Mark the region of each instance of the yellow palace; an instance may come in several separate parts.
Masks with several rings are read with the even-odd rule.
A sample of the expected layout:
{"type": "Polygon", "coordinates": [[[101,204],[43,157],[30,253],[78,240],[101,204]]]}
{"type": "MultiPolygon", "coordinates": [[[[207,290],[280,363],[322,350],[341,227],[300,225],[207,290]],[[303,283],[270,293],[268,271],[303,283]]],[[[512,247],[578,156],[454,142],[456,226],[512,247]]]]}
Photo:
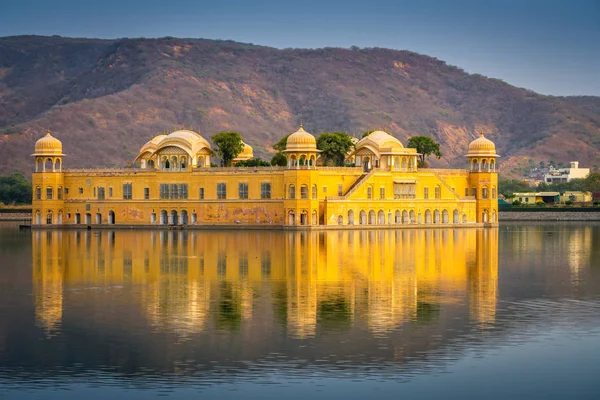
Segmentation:
{"type": "MultiPolygon", "coordinates": [[[[497,224],[497,192],[496,151],[494,143],[482,135],[470,143],[467,155],[469,169],[417,169],[417,149],[404,147],[400,141],[384,131],[376,131],[358,141],[347,159],[358,167],[330,167],[318,166],[319,153],[314,136],[301,127],[288,137],[285,153],[288,161],[287,167],[211,168],[211,146],[199,133],[188,130],[178,130],[166,135],[157,136],[142,146],[132,169],[64,169],[62,143],[49,133],[35,143],[35,171],[32,178],[33,192],[33,225],[38,227],[171,226],[201,227],[222,226],[331,228],[376,227],[475,226],[489,226],[497,224]]],[[[252,158],[252,148],[245,144],[243,151],[235,161],[252,158]]]]}

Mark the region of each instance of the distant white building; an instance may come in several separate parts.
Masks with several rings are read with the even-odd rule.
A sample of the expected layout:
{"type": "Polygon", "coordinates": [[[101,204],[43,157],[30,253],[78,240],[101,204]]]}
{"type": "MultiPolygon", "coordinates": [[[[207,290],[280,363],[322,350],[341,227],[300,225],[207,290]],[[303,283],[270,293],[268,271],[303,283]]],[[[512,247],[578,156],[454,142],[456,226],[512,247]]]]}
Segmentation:
{"type": "Polygon", "coordinates": [[[568,182],[573,179],[585,178],[590,172],[590,168],[579,168],[579,161],[572,161],[569,168],[552,169],[549,173],[544,175],[544,182],[551,183],[568,182]]]}

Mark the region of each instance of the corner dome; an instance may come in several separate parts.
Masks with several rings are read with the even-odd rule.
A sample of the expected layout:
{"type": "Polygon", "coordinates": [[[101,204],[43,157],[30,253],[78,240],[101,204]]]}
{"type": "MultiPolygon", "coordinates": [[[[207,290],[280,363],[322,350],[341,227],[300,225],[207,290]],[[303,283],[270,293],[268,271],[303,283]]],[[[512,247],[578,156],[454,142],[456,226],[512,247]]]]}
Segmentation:
{"type": "Polygon", "coordinates": [[[467,156],[497,156],[496,152],[496,148],[494,142],[484,137],[484,133],[481,133],[479,138],[475,139],[469,144],[467,156]]]}
{"type": "Polygon", "coordinates": [[[46,135],[40,139],[36,141],[35,146],[35,155],[63,156],[62,151],[62,142],[51,135],[50,130],[48,130],[46,135]]]}
{"type": "Polygon", "coordinates": [[[314,136],[302,128],[300,124],[300,128],[289,136],[286,142],[286,151],[316,151],[316,140],[314,136]]]}

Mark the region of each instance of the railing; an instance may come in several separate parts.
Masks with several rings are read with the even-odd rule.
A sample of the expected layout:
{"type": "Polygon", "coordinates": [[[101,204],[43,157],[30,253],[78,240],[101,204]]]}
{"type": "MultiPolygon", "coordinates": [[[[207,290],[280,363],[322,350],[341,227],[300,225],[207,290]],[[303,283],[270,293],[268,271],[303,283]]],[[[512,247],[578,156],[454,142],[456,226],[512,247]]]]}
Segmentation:
{"type": "Polygon", "coordinates": [[[394,199],[416,199],[416,194],[395,194],[394,197],[394,199]]]}
{"type": "Polygon", "coordinates": [[[336,167],[320,166],[315,169],[327,171],[335,171],[344,172],[353,171],[362,172],[364,168],[360,167],[336,167]]]}
{"type": "Polygon", "coordinates": [[[236,172],[241,173],[256,172],[260,171],[261,172],[268,172],[281,171],[289,169],[288,167],[274,166],[265,167],[267,166],[260,166],[262,167],[256,166],[258,167],[224,167],[202,168],[204,167],[193,168],[192,172],[236,172]]]}

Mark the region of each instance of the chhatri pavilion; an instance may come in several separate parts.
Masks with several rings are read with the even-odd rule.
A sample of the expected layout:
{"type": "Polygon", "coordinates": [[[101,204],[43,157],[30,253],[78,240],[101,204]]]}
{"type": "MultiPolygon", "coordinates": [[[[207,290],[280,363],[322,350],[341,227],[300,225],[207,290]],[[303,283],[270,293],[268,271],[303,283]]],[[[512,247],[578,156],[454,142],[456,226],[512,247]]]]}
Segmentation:
{"type": "MultiPolygon", "coordinates": [[[[181,129],[166,135],[158,135],[142,146],[132,169],[63,169],[63,144],[49,133],[35,143],[35,171],[33,175],[33,227],[54,227],[153,226],[164,227],[183,226],[191,228],[221,226],[330,228],[472,226],[494,226],[498,217],[496,151],[494,143],[482,135],[470,143],[466,156],[469,167],[465,169],[441,169],[417,168],[417,149],[404,147],[398,139],[383,131],[376,131],[356,142],[347,159],[354,167],[327,167],[319,165],[320,154],[314,136],[301,127],[288,137],[285,152],[287,167],[242,167],[220,168],[211,167],[212,145],[197,132],[181,129]]],[[[245,142],[242,152],[233,160],[234,164],[253,158],[253,148],[245,142]]]]}

